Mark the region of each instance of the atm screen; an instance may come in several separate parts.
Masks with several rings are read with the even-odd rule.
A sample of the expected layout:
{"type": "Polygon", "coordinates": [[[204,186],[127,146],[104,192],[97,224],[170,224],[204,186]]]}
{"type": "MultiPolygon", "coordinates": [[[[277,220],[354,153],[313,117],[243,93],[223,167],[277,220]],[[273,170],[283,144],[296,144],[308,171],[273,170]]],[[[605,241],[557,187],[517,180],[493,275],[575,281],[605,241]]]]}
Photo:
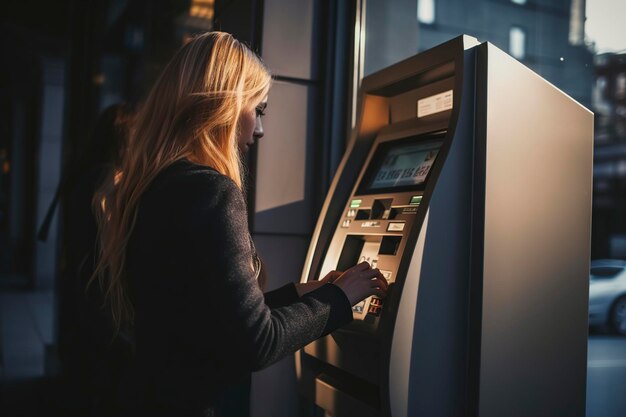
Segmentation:
{"type": "Polygon", "coordinates": [[[420,137],[384,143],[379,146],[361,184],[359,192],[363,194],[371,194],[381,192],[422,189],[438,154],[442,142],[438,140],[425,140],[420,137]]]}

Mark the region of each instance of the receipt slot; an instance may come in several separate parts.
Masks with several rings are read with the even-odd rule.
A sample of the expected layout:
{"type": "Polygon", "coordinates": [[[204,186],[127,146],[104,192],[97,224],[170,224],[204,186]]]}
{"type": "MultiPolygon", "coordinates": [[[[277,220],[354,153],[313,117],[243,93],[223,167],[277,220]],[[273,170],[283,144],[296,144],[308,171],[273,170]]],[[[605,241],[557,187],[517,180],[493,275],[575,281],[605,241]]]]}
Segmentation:
{"type": "Polygon", "coordinates": [[[579,416],[585,414],[588,274],[590,243],[593,115],[574,100],[493,45],[464,35],[364,78],[358,94],[357,122],[315,228],[301,281],[318,280],[331,270],[342,270],[364,260],[381,270],[391,284],[387,299],[371,297],[353,307],[354,322],[301,349],[295,356],[300,392],[331,416],[432,416],[528,417],[579,416]]]}

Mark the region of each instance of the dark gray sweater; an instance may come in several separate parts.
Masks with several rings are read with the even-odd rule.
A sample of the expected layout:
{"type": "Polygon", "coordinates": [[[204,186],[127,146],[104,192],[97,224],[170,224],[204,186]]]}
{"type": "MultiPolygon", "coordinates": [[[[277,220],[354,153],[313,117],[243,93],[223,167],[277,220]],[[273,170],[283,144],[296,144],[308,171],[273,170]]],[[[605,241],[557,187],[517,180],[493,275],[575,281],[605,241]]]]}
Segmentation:
{"type": "Polygon", "coordinates": [[[244,378],[252,371],[264,368],[352,320],[350,304],[342,289],[329,283],[299,299],[292,284],[264,296],[256,281],[252,263],[254,253],[248,229],[246,208],[242,193],[233,181],[212,169],[181,160],[159,174],[141,199],[136,223],[127,249],[127,271],[131,285],[130,292],[135,311],[135,327],[136,353],[122,384],[119,402],[133,413],[160,410],[158,415],[211,415],[225,387],[244,378]]]}

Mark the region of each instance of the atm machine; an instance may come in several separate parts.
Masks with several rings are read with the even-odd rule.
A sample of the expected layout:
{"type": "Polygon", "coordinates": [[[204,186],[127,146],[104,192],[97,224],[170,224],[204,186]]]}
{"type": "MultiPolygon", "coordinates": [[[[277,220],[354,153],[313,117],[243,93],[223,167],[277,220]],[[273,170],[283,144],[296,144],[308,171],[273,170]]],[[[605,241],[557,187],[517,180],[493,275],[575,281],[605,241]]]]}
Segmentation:
{"type": "Polygon", "coordinates": [[[353,307],[354,322],[308,345],[295,356],[300,392],[332,416],[414,416],[547,417],[584,416],[586,391],[587,313],[592,178],[593,114],[547,81],[493,45],[463,35],[364,78],[358,96],[357,123],[322,210],[308,252],[301,282],[319,279],[332,270],[342,270],[364,260],[381,270],[391,284],[387,299],[370,298],[353,307]]]}

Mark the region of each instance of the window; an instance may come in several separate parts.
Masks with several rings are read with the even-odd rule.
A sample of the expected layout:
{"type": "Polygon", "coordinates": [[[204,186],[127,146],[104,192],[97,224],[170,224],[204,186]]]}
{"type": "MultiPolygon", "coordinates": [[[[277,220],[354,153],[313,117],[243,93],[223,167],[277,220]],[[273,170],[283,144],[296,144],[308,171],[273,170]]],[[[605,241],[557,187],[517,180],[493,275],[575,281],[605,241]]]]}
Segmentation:
{"type": "Polygon", "coordinates": [[[510,54],[514,57],[518,59],[524,59],[526,56],[526,34],[525,30],[519,27],[514,27],[510,28],[509,35],[509,48],[510,54]]]}
{"type": "Polygon", "coordinates": [[[619,99],[625,98],[626,94],[626,73],[622,72],[617,75],[616,80],[615,97],[619,99]]]}
{"type": "MultiPolygon", "coordinates": [[[[608,115],[611,111],[611,107],[608,101],[607,90],[608,84],[606,76],[599,76],[595,81],[595,85],[592,91],[592,102],[595,112],[601,115],[608,115]]],[[[600,125],[602,125],[602,119],[599,119],[600,125]]]]}
{"type": "Polygon", "coordinates": [[[418,0],[417,5],[417,18],[420,23],[429,24],[433,24],[435,21],[435,0],[418,0]]]}

